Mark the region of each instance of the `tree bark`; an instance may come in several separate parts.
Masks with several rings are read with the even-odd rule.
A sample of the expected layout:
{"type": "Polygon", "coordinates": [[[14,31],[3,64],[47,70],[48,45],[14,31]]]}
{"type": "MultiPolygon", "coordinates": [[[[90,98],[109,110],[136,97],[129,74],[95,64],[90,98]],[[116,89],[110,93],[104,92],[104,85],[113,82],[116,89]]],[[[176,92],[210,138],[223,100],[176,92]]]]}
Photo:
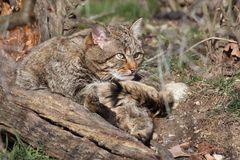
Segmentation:
{"type": "Polygon", "coordinates": [[[81,6],[85,3],[85,0],[51,0],[53,1],[45,0],[37,0],[36,3],[34,10],[34,13],[37,20],[38,25],[40,29],[41,36],[41,40],[42,42],[47,40],[53,37],[63,35],[69,35],[75,32],[81,28],[94,24],[96,22],[82,18],[79,11],[80,11],[81,6]]]}

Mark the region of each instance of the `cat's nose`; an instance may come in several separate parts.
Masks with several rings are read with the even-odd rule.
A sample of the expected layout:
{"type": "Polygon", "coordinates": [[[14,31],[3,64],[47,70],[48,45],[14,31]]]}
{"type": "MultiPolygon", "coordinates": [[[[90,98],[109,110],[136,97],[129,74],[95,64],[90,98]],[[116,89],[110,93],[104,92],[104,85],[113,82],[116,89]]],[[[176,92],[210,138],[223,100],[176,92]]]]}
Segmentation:
{"type": "Polygon", "coordinates": [[[136,73],[137,69],[136,68],[132,68],[130,69],[131,73],[136,73]]]}

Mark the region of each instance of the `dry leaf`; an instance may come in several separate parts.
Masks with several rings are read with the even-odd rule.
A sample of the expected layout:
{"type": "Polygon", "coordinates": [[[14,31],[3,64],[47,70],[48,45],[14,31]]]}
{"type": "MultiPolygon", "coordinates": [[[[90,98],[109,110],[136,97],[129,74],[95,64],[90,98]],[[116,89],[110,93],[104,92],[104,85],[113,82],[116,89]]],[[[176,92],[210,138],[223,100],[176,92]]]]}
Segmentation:
{"type": "Polygon", "coordinates": [[[175,145],[177,146],[174,146],[168,150],[172,153],[172,154],[174,158],[181,157],[188,157],[191,155],[189,154],[188,154],[182,151],[182,147],[181,149],[180,145],[175,145]]]}
{"type": "Polygon", "coordinates": [[[203,156],[207,159],[205,160],[216,160],[214,157],[209,154],[207,154],[203,156]]]}
{"type": "Polygon", "coordinates": [[[179,145],[180,147],[185,149],[189,148],[192,142],[191,141],[189,142],[185,142],[179,145]]]}
{"type": "Polygon", "coordinates": [[[9,15],[12,13],[12,8],[8,3],[4,2],[3,2],[1,6],[0,12],[0,16],[4,16],[9,15]]]}
{"type": "Polygon", "coordinates": [[[189,158],[189,160],[202,160],[203,158],[203,156],[199,154],[195,154],[197,155],[191,155],[189,158]]]}
{"type": "Polygon", "coordinates": [[[240,58],[240,52],[238,44],[234,43],[230,43],[228,44],[227,44],[223,51],[223,53],[227,55],[229,58],[233,58],[235,60],[239,60],[240,58]]]}
{"type": "Polygon", "coordinates": [[[209,143],[204,142],[202,143],[201,143],[196,146],[197,148],[198,153],[204,155],[209,154],[213,154],[214,152],[218,152],[222,153],[223,151],[223,149],[221,148],[219,148],[209,144],[209,143]]]}
{"type": "Polygon", "coordinates": [[[207,143],[203,142],[204,143],[201,143],[196,146],[197,148],[198,153],[203,154],[204,155],[208,153],[212,154],[213,152],[213,148],[215,148],[211,145],[207,143]]]}
{"type": "Polygon", "coordinates": [[[18,27],[17,27],[9,31],[5,32],[5,34],[0,35],[0,49],[4,50],[4,51],[16,60],[18,60],[24,56],[28,50],[30,50],[33,46],[37,45],[40,41],[40,35],[38,27],[35,25],[30,26],[18,27]]]}

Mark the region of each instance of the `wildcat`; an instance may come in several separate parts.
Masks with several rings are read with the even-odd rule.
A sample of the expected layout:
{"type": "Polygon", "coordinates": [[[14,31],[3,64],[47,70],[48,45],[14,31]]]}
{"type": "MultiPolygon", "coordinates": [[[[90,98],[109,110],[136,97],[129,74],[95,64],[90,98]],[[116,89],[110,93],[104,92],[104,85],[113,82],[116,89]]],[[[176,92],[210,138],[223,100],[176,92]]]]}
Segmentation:
{"type": "Polygon", "coordinates": [[[16,84],[26,89],[36,89],[47,88],[51,91],[62,95],[82,104],[92,112],[96,112],[120,128],[128,132],[144,142],[146,142],[151,137],[153,130],[153,123],[148,111],[161,114],[166,112],[165,105],[170,105],[174,102],[171,94],[163,92],[159,92],[155,89],[140,82],[133,81],[137,74],[138,69],[143,60],[144,54],[141,42],[139,38],[141,34],[142,18],[130,25],[108,25],[107,27],[100,25],[95,25],[92,29],[81,31],[70,36],[53,38],[41,44],[31,51],[23,60],[17,70],[16,84]]]}

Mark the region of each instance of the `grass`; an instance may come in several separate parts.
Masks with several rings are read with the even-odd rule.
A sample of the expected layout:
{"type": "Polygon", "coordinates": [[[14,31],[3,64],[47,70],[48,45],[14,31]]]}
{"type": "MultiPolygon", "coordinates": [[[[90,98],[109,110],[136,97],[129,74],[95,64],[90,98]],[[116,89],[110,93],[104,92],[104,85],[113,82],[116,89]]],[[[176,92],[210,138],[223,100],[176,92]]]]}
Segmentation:
{"type": "MultiPolygon", "coordinates": [[[[195,83],[196,82],[203,81],[208,84],[209,84],[210,88],[210,89],[214,89],[216,94],[220,96],[228,97],[228,102],[221,102],[223,103],[218,105],[223,106],[228,109],[226,110],[228,111],[239,116],[240,116],[240,95],[239,91],[236,91],[235,84],[235,79],[238,77],[226,77],[222,75],[219,76],[213,79],[206,81],[204,79],[201,75],[195,74],[195,72],[189,72],[189,67],[188,63],[184,62],[180,65],[179,66],[180,58],[178,55],[170,56],[168,64],[170,65],[171,71],[172,71],[180,75],[183,82],[189,85],[194,85],[195,83]]],[[[188,61],[190,61],[194,64],[196,64],[202,67],[200,61],[201,63],[201,59],[198,54],[191,52],[185,54],[186,58],[187,57],[188,61]]]]}
{"type": "Polygon", "coordinates": [[[240,93],[238,92],[232,92],[231,99],[231,100],[228,106],[228,110],[233,113],[238,115],[239,117],[240,115],[240,100],[239,96],[240,98],[240,93]]]}
{"type": "Polygon", "coordinates": [[[220,93],[225,93],[229,95],[229,94],[233,92],[234,88],[234,78],[227,78],[222,75],[221,75],[216,78],[210,81],[209,80],[210,87],[215,89],[220,93]]]}
{"type": "Polygon", "coordinates": [[[146,1],[149,9],[144,9],[143,5],[137,0],[100,0],[102,1],[96,0],[89,0],[81,9],[81,14],[86,17],[97,17],[96,19],[101,21],[108,22],[114,17],[120,17],[124,19],[125,20],[135,20],[141,17],[148,18],[150,18],[156,11],[158,9],[157,0],[150,0],[146,1]],[[98,16],[101,15],[103,16],[98,16]]]}
{"type": "Polygon", "coordinates": [[[18,138],[17,139],[15,143],[11,149],[9,147],[8,150],[2,153],[0,151],[0,160],[54,160],[54,159],[46,155],[42,149],[35,149],[30,146],[25,144],[18,138]]]}
{"type": "Polygon", "coordinates": [[[228,109],[226,110],[232,113],[237,115],[240,116],[240,92],[237,90],[236,89],[234,84],[235,80],[235,77],[227,78],[223,76],[220,76],[211,81],[209,81],[210,87],[216,89],[217,93],[223,95],[225,95],[229,97],[229,103],[223,105],[228,109]]]}
{"type": "Polygon", "coordinates": [[[197,27],[193,27],[191,28],[190,28],[186,34],[186,37],[189,42],[192,42],[194,39],[194,41],[204,39],[205,34],[203,30],[201,28],[197,27]]]}

